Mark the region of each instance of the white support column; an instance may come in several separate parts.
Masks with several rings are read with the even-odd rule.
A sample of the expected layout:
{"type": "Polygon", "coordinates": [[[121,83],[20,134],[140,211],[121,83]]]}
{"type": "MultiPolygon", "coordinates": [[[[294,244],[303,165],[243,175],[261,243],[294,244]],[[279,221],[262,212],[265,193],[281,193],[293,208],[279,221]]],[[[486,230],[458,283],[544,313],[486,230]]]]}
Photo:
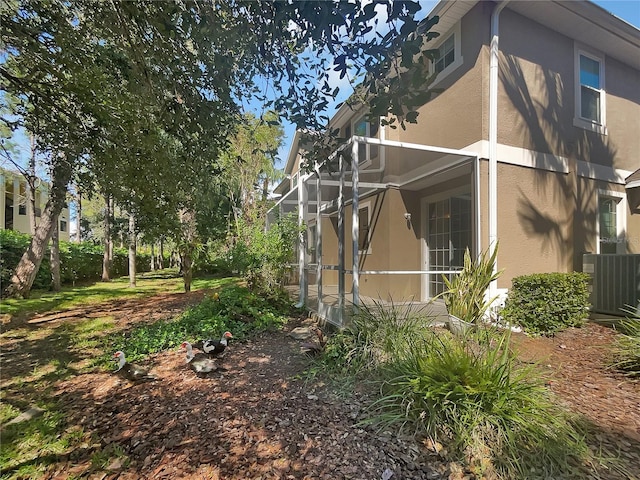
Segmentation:
{"type": "MultiPolygon", "coordinates": [[[[497,142],[498,92],[499,50],[499,14],[509,1],[502,2],[495,7],[491,17],[490,69],[489,72],[490,76],[489,83],[489,173],[488,190],[489,200],[488,204],[489,208],[489,217],[488,221],[489,235],[489,242],[490,256],[496,247],[498,239],[497,228],[497,193],[497,142]]],[[[491,299],[495,296],[497,291],[497,279],[490,283],[489,291],[491,299]]],[[[497,273],[497,260],[495,261],[493,273],[497,273]]]]}
{"type": "Polygon", "coordinates": [[[345,229],[344,223],[345,213],[345,203],[344,192],[346,169],[346,163],[342,154],[340,154],[339,159],[340,178],[338,198],[338,307],[340,319],[340,325],[344,325],[344,318],[345,298],[346,294],[345,289],[345,229]]]}
{"type": "Polygon", "coordinates": [[[323,295],[322,284],[322,228],[321,207],[322,203],[321,190],[322,185],[320,172],[319,168],[316,168],[316,246],[315,244],[316,252],[316,275],[317,287],[318,307],[319,309],[322,302],[323,295]]]}
{"type": "Polygon", "coordinates": [[[352,303],[356,308],[360,305],[359,290],[359,210],[359,170],[358,166],[359,160],[358,149],[359,143],[356,139],[352,145],[352,260],[352,303]]]}
{"type": "Polygon", "coordinates": [[[475,233],[475,245],[476,255],[478,255],[482,252],[481,229],[481,197],[480,193],[481,189],[479,156],[477,154],[474,159],[473,166],[474,195],[475,233]]]}
{"type": "MultiPolygon", "coordinates": [[[[308,296],[308,284],[306,274],[306,269],[307,231],[302,229],[299,238],[299,281],[300,295],[298,304],[299,308],[306,304],[308,296]]],[[[306,215],[308,203],[307,187],[302,175],[298,175],[298,226],[306,228],[306,215]]]]}

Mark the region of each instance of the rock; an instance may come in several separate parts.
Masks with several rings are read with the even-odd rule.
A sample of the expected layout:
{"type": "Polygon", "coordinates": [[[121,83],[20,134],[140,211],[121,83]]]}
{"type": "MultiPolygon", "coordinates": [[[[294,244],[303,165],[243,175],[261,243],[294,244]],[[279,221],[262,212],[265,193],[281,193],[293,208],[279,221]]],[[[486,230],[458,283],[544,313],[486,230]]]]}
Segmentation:
{"type": "Polygon", "coordinates": [[[291,337],[297,340],[306,340],[310,338],[315,335],[315,330],[310,327],[297,327],[287,334],[291,337]]]}

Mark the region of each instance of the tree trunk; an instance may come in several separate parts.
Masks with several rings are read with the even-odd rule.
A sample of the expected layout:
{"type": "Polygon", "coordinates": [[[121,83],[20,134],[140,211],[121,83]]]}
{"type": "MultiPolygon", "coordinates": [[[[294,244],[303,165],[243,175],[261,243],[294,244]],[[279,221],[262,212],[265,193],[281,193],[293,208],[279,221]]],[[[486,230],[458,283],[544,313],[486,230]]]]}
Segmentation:
{"type": "Polygon", "coordinates": [[[42,214],[40,222],[32,238],[29,246],[18,264],[7,289],[7,295],[27,298],[37,274],[54,227],[58,228],[54,223],[54,217],[60,214],[65,204],[67,189],[72,173],[72,165],[64,155],[58,155],[53,161],[51,173],[52,184],[49,198],[42,214]]]}
{"type": "Polygon", "coordinates": [[[133,214],[129,214],[129,281],[130,279],[129,286],[130,288],[136,287],[136,241],[135,222],[135,218],[133,214]]]}
{"type": "Polygon", "coordinates": [[[106,195],[105,200],[104,234],[104,251],[103,258],[102,281],[106,282],[110,282],[111,253],[112,249],[111,230],[111,197],[106,195]]]}
{"type": "Polygon", "coordinates": [[[192,269],[193,255],[196,245],[196,231],[195,214],[192,210],[184,209],[180,212],[180,218],[182,238],[179,247],[180,260],[185,292],[190,292],[193,273],[192,269]]]}
{"type": "Polygon", "coordinates": [[[50,262],[52,281],[51,287],[53,291],[58,292],[61,290],[60,265],[58,222],[59,217],[56,215],[54,220],[55,226],[52,231],[50,253],[50,262]]]}
{"type": "Polygon", "coordinates": [[[29,214],[30,234],[34,235],[37,227],[36,222],[36,175],[35,171],[36,157],[36,147],[35,136],[31,135],[30,139],[31,143],[31,156],[29,160],[29,164],[27,178],[27,184],[28,188],[27,190],[30,209],[28,209],[29,214]]]}
{"type": "Polygon", "coordinates": [[[81,237],[81,230],[82,208],[82,199],[81,194],[78,190],[77,199],[76,224],[76,233],[77,237],[76,238],[78,243],[82,242],[81,237]]]}
{"type": "Polygon", "coordinates": [[[162,237],[160,239],[159,253],[158,264],[158,268],[163,270],[164,266],[164,241],[162,237]]]}
{"type": "Polygon", "coordinates": [[[155,258],[155,253],[154,242],[152,242],[151,245],[151,252],[150,265],[151,271],[155,271],[156,267],[155,258]]]}

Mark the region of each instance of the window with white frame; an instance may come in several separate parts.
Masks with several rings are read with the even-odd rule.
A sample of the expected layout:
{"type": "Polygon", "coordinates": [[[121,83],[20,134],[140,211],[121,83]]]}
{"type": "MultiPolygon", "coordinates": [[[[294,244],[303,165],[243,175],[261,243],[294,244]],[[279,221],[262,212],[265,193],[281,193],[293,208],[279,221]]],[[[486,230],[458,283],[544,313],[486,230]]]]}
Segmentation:
{"type": "Polygon", "coordinates": [[[437,50],[438,50],[437,58],[434,62],[434,67],[436,72],[440,73],[447,67],[453,63],[455,59],[455,34],[451,34],[437,50]]]}
{"type": "Polygon", "coordinates": [[[458,22],[451,31],[439,38],[443,39],[434,49],[436,53],[431,63],[431,73],[437,74],[434,84],[439,82],[457,68],[463,63],[461,48],[461,33],[460,22],[458,22]]]}
{"type": "MultiPolygon", "coordinates": [[[[377,120],[371,121],[367,120],[366,116],[362,116],[357,119],[347,131],[351,137],[350,132],[353,131],[353,135],[372,138],[378,138],[379,130],[379,123],[377,120]]],[[[359,164],[361,165],[370,161],[378,157],[379,148],[378,145],[371,145],[360,143],[358,147],[358,154],[359,164]]]]}
{"type": "Polygon", "coordinates": [[[626,249],[625,240],[625,221],[624,194],[614,192],[600,191],[598,197],[598,253],[603,254],[616,254],[625,253],[626,249]]]}
{"type": "Polygon", "coordinates": [[[371,229],[370,223],[371,219],[370,212],[370,204],[368,203],[359,207],[358,212],[359,225],[358,226],[358,248],[359,252],[369,254],[371,253],[370,242],[370,237],[371,229]]]}
{"type": "Polygon", "coordinates": [[[575,48],[575,118],[574,125],[583,128],[602,133],[607,133],[604,129],[606,109],[604,57],[592,51],[587,51],[581,48],[575,48]]]}

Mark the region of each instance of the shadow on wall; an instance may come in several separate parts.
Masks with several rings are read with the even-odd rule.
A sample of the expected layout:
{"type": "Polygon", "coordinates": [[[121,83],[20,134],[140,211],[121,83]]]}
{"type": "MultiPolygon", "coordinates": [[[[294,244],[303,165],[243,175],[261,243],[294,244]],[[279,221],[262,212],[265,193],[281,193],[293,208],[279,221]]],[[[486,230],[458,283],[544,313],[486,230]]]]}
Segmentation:
{"type": "Polygon", "coordinates": [[[614,167],[617,153],[606,137],[573,126],[574,106],[573,91],[564,87],[574,80],[563,78],[558,73],[535,66],[534,71],[525,73],[519,58],[512,55],[505,55],[501,60],[499,76],[502,84],[513,106],[519,114],[519,120],[513,127],[526,148],[538,153],[536,160],[543,169],[535,169],[535,186],[537,195],[551,199],[553,207],[541,208],[536,198],[531,198],[518,186],[519,196],[517,211],[520,223],[526,233],[539,238],[541,251],[553,250],[559,262],[574,270],[581,270],[583,253],[595,250],[597,213],[597,183],[583,176],[592,176],[597,166],[614,167]],[[544,169],[553,168],[555,163],[548,154],[568,158],[569,174],[553,173],[544,169]],[[586,170],[578,176],[577,161],[585,162],[586,170]]]}

